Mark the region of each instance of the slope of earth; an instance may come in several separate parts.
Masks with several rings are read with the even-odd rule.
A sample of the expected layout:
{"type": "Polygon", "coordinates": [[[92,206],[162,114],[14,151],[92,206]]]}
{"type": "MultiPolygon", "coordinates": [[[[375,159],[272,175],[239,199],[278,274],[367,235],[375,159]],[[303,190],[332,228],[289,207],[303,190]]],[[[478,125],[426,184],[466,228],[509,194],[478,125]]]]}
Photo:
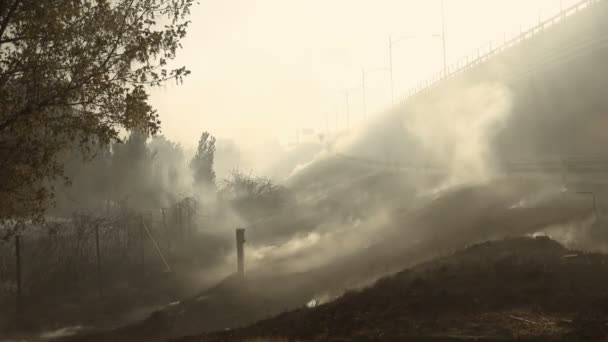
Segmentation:
{"type": "Polygon", "coordinates": [[[536,232],[546,226],[582,219],[589,215],[589,206],[580,195],[570,198],[562,194],[554,198],[547,198],[530,206],[510,207],[537,189],[526,182],[518,185],[512,182],[499,182],[479,186],[465,187],[447,192],[415,210],[403,211],[395,210],[385,225],[360,238],[364,230],[343,231],[343,238],[359,237],[355,248],[338,256],[324,257],[325,263],[296,271],[294,265],[314,259],[329,249],[343,249],[339,239],[328,244],[321,240],[317,246],[295,254],[284,260],[269,260],[259,268],[248,273],[245,279],[231,277],[216,286],[178,304],[161,310],[141,323],[105,333],[81,336],[81,340],[116,341],[154,340],[159,341],[174,337],[243,326],[276,314],[304,306],[311,300],[323,301],[341,294],[346,289],[368,285],[376,279],[438,256],[445,255],[474,242],[536,232]]]}
{"type": "Polygon", "coordinates": [[[478,244],[451,255],[419,265],[378,281],[371,287],[349,292],[332,302],[313,308],[301,308],[241,329],[184,338],[179,341],[215,341],[246,340],[256,338],[279,339],[283,341],[300,340],[326,341],[365,340],[383,340],[444,341],[464,339],[483,341],[505,340],[564,341],[603,341],[608,337],[608,289],[604,286],[608,280],[608,256],[600,254],[591,254],[568,250],[556,242],[546,237],[516,238],[478,244]]]}

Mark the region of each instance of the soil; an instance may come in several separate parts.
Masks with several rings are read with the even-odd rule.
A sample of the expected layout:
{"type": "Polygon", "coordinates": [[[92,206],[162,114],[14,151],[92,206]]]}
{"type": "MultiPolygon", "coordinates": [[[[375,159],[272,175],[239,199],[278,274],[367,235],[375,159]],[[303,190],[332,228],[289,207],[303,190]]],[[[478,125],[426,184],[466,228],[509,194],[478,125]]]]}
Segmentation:
{"type": "MultiPolygon", "coordinates": [[[[529,187],[498,183],[485,186],[461,189],[443,195],[417,210],[395,211],[391,225],[383,229],[381,234],[363,247],[321,266],[298,272],[288,272],[290,263],[269,263],[242,278],[234,276],[203,292],[157,311],[144,321],[117,329],[86,334],[70,339],[80,341],[163,341],[191,335],[191,340],[237,340],[254,337],[277,337],[289,340],[330,340],[401,339],[414,336],[415,340],[478,337],[489,339],[540,338],[568,338],[601,333],[602,324],[593,323],[595,315],[601,319],[601,304],[604,299],[603,281],[607,276],[604,256],[570,251],[552,240],[523,238],[503,240],[505,236],[522,236],[540,231],[545,227],[584,220],[590,216],[589,205],[578,196],[561,196],[530,207],[511,207],[530,191],[529,187]],[[307,303],[332,301],[314,309],[306,308],[307,303]],[[581,319],[583,312],[589,312],[593,317],[581,319]],[[339,297],[345,290],[360,288],[339,297]],[[466,247],[481,241],[500,241],[484,243],[466,247]]],[[[305,254],[293,258],[306,258],[305,254]]]]}
{"type": "Polygon", "coordinates": [[[515,238],[475,245],[451,255],[425,263],[381,279],[372,286],[345,294],[336,300],[313,308],[303,307],[257,323],[244,328],[183,338],[178,341],[238,341],[256,338],[270,338],[283,341],[302,340],[314,341],[383,340],[448,341],[452,340],[505,341],[525,340],[538,341],[608,341],[608,289],[605,285],[608,280],[608,256],[568,250],[556,242],[546,237],[515,238]]]}

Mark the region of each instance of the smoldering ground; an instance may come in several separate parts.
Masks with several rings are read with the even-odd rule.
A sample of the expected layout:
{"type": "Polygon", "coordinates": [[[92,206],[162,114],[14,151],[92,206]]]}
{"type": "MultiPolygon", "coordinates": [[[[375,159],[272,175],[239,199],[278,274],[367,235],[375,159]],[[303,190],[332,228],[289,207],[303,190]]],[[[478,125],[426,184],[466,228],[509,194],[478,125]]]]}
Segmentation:
{"type": "MultiPolygon", "coordinates": [[[[573,187],[558,175],[540,169],[523,176],[509,174],[502,166],[518,152],[501,142],[508,136],[530,141],[543,139],[528,136],[526,130],[518,137],[519,128],[526,123],[523,114],[514,111],[516,99],[508,86],[494,83],[472,85],[459,84],[449,98],[442,100],[428,96],[399,106],[376,119],[330,139],[320,152],[308,161],[295,166],[281,186],[281,201],[247,207],[211,194],[191,194],[199,199],[199,213],[193,220],[198,243],[183,256],[206,261],[200,267],[188,269],[190,285],[203,285],[227,277],[226,281],[166,309],[170,313],[185,312],[183,326],[176,330],[183,334],[250,322],[286,309],[326,300],[340,294],[346,289],[365,285],[384,275],[425,259],[444,254],[477,241],[545,231],[557,235],[555,226],[587,221],[592,210],[587,197],[554,190],[573,187]],[[238,227],[246,228],[246,262],[248,287],[234,286],[236,280],[230,276],[235,272],[234,231],[238,227]],[[247,314],[234,318],[231,307],[211,305],[210,300],[227,301],[247,296],[247,314]],[[199,317],[215,317],[201,325],[199,317]]],[[[531,146],[525,157],[543,155],[542,147],[531,146]]],[[[550,137],[558,133],[548,130],[534,133],[550,137]]],[[[183,170],[176,173],[186,173],[187,163],[182,163],[183,170]]],[[[547,121],[551,113],[540,113],[547,121]]],[[[177,243],[173,249],[187,248],[177,243]]]]}
{"type": "MultiPolygon", "coordinates": [[[[517,131],[521,116],[512,113],[512,95],[507,86],[492,84],[469,87],[459,84],[461,91],[444,103],[429,99],[412,107],[404,106],[363,127],[359,127],[330,141],[324,150],[309,162],[297,167],[286,182],[294,200],[290,207],[255,222],[243,222],[247,228],[248,240],[246,250],[249,282],[258,290],[248,288],[247,293],[267,298],[277,291],[275,300],[297,306],[313,301],[321,301],[339,294],[345,289],[365,285],[381,276],[433,256],[444,254],[472,243],[511,235],[530,234],[542,231],[555,232],[550,227],[567,223],[586,222],[593,208],[583,196],[561,191],[564,186],[562,178],[538,169],[530,175],[513,176],[501,167],[514,151],[503,152],[496,142],[509,130],[517,131]],[[535,198],[534,205],[520,205],[531,198],[535,198]],[[458,107],[449,106],[450,102],[459,102],[458,107]],[[461,116],[468,117],[469,121],[458,121],[461,116]]],[[[278,308],[268,304],[265,314],[278,308]]],[[[226,266],[234,265],[234,257],[229,257],[226,266]]],[[[216,295],[215,291],[209,291],[203,297],[216,295]]],[[[249,317],[241,317],[245,323],[249,317]]]]}

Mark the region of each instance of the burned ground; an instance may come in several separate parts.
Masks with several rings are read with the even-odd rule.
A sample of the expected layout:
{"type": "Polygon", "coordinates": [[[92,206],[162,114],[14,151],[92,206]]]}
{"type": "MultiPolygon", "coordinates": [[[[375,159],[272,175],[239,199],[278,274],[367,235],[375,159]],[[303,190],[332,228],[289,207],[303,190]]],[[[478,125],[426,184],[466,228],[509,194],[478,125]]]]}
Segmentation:
{"type": "Polygon", "coordinates": [[[180,341],[213,341],[242,340],[255,337],[281,337],[287,340],[392,340],[419,337],[476,337],[491,340],[515,340],[521,338],[535,338],[539,340],[601,340],[608,335],[605,322],[608,293],[604,285],[608,278],[608,256],[569,250],[547,237],[517,238],[475,245],[454,254],[421,264],[380,280],[370,287],[361,290],[348,292],[336,300],[315,308],[301,308],[241,329],[181,339],[180,341]]]}

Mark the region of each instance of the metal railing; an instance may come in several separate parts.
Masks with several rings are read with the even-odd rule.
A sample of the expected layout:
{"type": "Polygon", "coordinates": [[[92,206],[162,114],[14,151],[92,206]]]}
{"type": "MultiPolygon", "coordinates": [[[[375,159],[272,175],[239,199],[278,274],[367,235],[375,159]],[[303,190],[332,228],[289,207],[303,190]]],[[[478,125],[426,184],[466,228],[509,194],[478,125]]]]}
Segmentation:
{"type": "Polygon", "coordinates": [[[418,95],[434,88],[444,81],[451,79],[478,65],[483,63],[494,56],[523,42],[541,33],[546,29],[553,26],[564,19],[578,13],[582,10],[590,8],[594,5],[605,0],[584,0],[562,10],[556,14],[524,31],[522,31],[509,39],[504,39],[502,43],[495,45],[491,42],[484,44],[473,53],[461,58],[455,63],[450,64],[446,70],[442,70],[433,77],[422,82],[405,94],[398,103],[403,103],[418,95]]]}
{"type": "MultiPolygon", "coordinates": [[[[578,174],[595,173],[604,175],[608,173],[608,159],[588,158],[563,158],[553,160],[549,159],[545,160],[511,161],[505,161],[499,162],[493,165],[499,171],[509,174],[536,172],[540,172],[546,174],[565,173],[578,174]]],[[[431,163],[399,161],[395,160],[391,161],[384,161],[371,158],[346,154],[337,152],[335,156],[343,160],[372,167],[430,174],[449,174],[450,168],[444,165],[431,163]]]]}

